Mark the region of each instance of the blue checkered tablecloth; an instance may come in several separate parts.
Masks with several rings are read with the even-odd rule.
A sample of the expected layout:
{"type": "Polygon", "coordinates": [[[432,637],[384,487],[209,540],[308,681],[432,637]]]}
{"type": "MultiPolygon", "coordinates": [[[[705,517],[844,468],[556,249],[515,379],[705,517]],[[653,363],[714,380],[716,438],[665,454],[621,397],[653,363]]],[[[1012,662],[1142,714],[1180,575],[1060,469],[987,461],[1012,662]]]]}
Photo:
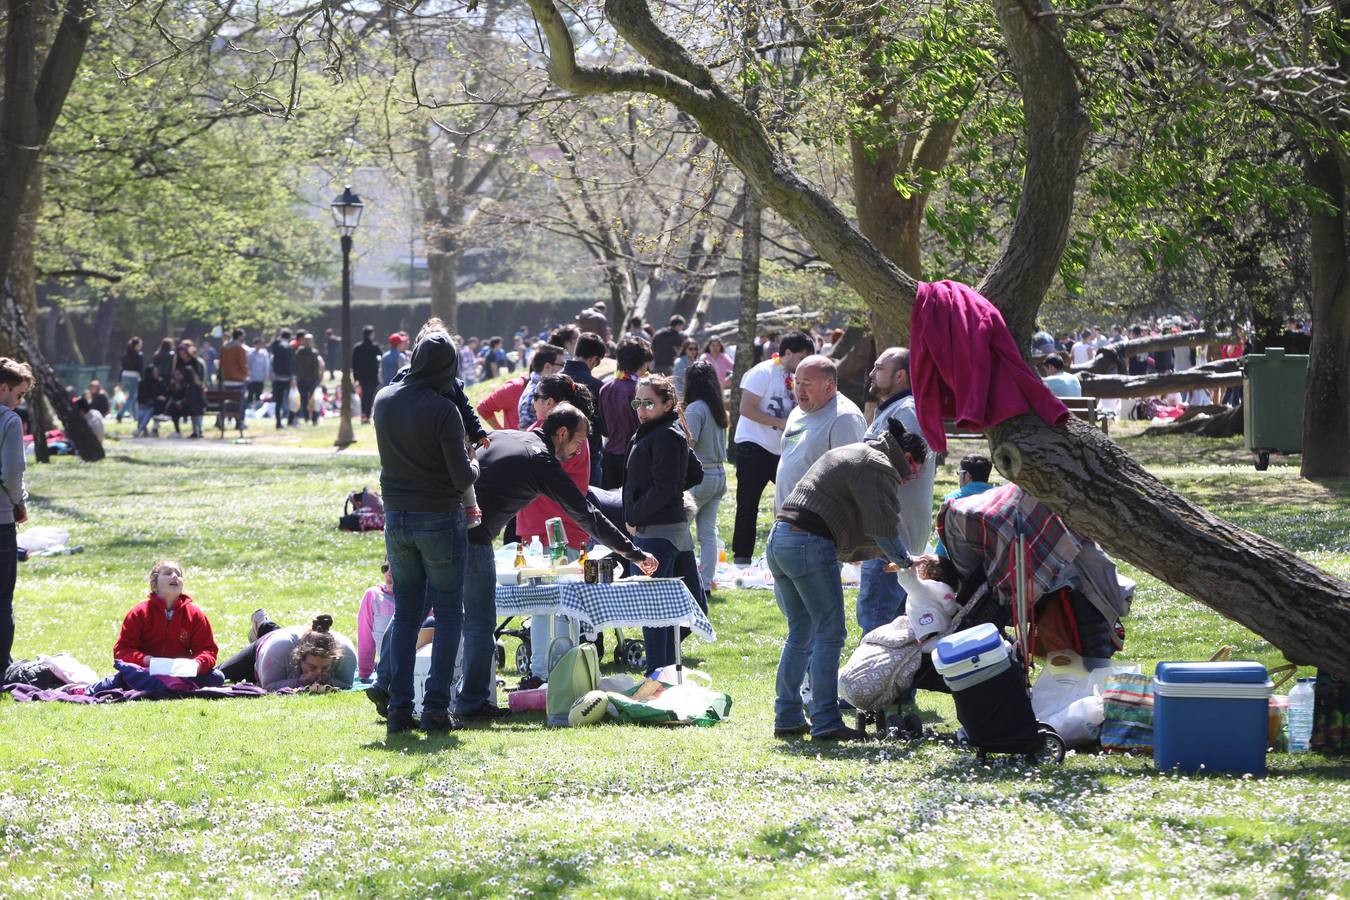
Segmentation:
{"type": "Polygon", "coordinates": [[[499,615],[514,616],[529,614],[558,614],[578,620],[584,630],[593,631],[613,628],[686,626],[705,640],[713,641],[717,638],[710,622],[680,579],[629,578],[610,583],[564,582],[540,585],[497,585],[496,605],[499,615]]]}

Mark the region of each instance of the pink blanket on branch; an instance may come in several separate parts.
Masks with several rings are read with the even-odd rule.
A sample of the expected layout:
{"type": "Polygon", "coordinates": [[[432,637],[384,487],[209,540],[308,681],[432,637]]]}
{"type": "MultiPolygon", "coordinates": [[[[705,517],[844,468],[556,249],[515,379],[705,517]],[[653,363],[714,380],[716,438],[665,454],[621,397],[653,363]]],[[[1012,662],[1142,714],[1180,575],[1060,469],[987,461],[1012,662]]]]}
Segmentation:
{"type": "Polygon", "coordinates": [[[946,452],[944,420],[953,419],[960,431],[981,431],[1016,415],[1031,411],[1053,426],[1061,424],[1071,415],[1065,405],[1049,391],[1023,358],[997,307],[967,285],[947,280],[918,285],[911,323],[911,379],[919,423],[933,451],[946,452]]]}

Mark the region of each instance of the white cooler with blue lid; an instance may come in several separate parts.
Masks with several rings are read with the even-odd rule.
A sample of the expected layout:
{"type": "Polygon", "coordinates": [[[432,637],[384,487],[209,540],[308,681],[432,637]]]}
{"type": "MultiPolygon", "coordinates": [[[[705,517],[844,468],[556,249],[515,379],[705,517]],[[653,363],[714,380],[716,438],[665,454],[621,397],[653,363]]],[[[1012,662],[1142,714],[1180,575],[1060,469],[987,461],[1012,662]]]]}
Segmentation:
{"type": "Polygon", "coordinates": [[[1252,661],[1224,661],[1220,662],[1159,662],[1154,679],[1154,756],[1156,768],[1195,772],[1200,771],[1263,774],[1266,769],[1266,749],[1268,733],[1268,703],[1273,687],[1264,664],[1252,661]]]}
{"type": "Polygon", "coordinates": [[[1012,648],[994,624],[985,623],[952,634],[939,640],[931,655],[934,666],[951,690],[958,691],[986,681],[1007,670],[1012,664],[1012,648]]]}

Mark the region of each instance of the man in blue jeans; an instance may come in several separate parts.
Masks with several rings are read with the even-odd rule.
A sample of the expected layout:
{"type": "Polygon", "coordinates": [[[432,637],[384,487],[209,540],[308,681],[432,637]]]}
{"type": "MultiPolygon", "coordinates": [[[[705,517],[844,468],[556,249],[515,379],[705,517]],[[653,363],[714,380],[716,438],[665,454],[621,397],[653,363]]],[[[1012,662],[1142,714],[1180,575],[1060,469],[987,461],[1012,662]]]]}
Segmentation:
{"type": "Polygon", "coordinates": [[[452,386],[458,370],[458,354],[448,334],[433,331],[417,343],[406,379],[384,387],[376,397],[372,411],[381,466],[381,484],[386,516],[386,548],[394,584],[395,612],[390,628],[390,680],[388,690],[387,732],[392,735],[418,727],[427,732],[444,732],[461,727],[458,719],[449,712],[451,682],[461,631],[467,541],[462,496],[478,476],[478,464],[469,458],[461,416],[453,403],[442,395],[452,386]],[[427,606],[435,613],[435,631],[420,723],[413,715],[413,680],[416,640],[427,606]]]}

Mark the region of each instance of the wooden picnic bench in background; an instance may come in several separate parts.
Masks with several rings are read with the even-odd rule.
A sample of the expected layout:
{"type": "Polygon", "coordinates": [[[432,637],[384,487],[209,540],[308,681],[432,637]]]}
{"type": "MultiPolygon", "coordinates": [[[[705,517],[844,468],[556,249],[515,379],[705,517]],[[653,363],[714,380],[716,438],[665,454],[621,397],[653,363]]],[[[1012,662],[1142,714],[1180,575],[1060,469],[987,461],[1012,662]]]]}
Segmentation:
{"type": "Polygon", "coordinates": [[[222,441],[226,430],[226,419],[233,415],[240,437],[243,437],[244,427],[243,417],[244,411],[244,390],[232,388],[230,389],[206,389],[206,414],[217,414],[215,426],[219,431],[222,441]]]}

